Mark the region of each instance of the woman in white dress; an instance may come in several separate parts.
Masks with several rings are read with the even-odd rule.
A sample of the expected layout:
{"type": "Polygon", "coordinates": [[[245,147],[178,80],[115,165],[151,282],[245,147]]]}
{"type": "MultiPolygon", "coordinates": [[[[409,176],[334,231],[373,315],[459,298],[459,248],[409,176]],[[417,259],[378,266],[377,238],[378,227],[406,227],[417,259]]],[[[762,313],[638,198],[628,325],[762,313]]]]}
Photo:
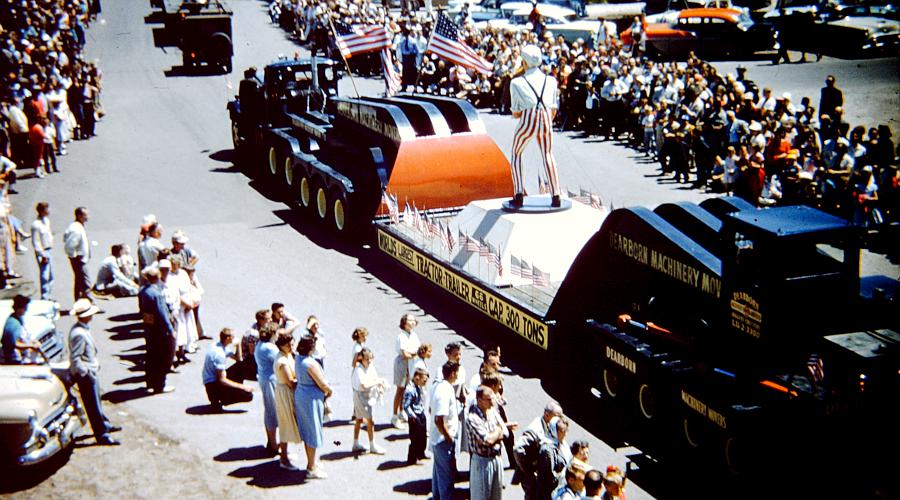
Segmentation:
{"type": "Polygon", "coordinates": [[[279,436],[280,466],[288,470],[299,470],[291,461],[288,454],[288,443],[302,443],[297,423],[294,405],[294,393],[297,383],[294,365],[295,361],[292,352],[292,336],[282,334],[277,337],[275,344],[280,353],[275,362],[274,369],[277,381],[275,392],[276,413],[277,415],[279,436]]]}
{"type": "Polygon", "coordinates": [[[197,337],[195,319],[192,311],[194,306],[190,280],[186,272],[181,269],[182,263],[180,258],[173,256],[169,258],[171,266],[166,282],[166,288],[171,289],[173,294],[177,294],[178,299],[173,308],[173,313],[176,323],[176,357],[179,363],[185,363],[189,362],[186,356],[190,339],[197,337]]]}

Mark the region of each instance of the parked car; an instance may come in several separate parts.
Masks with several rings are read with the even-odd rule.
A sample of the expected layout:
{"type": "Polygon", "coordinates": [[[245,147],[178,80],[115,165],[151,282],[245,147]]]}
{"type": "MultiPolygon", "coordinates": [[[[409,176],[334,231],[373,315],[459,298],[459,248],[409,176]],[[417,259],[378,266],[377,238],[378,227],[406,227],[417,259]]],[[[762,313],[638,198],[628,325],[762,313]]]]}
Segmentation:
{"type": "MultiPolygon", "coordinates": [[[[469,3],[469,13],[473,22],[477,23],[492,20],[503,19],[507,19],[515,12],[521,9],[527,8],[531,8],[532,4],[527,1],[514,1],[512,2],[500,0],[482,0],[478,4],[474,4],[469,3]]],[[[569,0],[546,0],[538,4],[539,9],[543,8],[547,6],[564,8],[569,9],[569,0]]],[[[450,17],[454,18],[461,12],[463,4],[469,2],[461,1],[458,3],[450,3],[447,12],[450,17]]]]}
{"type": "MultiPolygon", "coordinates": [[[[86,417],[68,376],[69,363],[64,339],[54,325],[59,316],[59,306],[54,302],[42,300],[32,300],[24,317],[24,328],[41,343],[40,353],[29,352],[23,353],[23,363],[12,364],[0,359],[0,460],[7,474],[12,466],[30,466],[40,463],[69,448],[73,442],[73,437],[86,423],[86,417]]],[[[0,322],[4,323],[12,311],[12,300],[0,300],[0,322]]]]}
{"type": "Polygon", "coordinates": [[[866,4],[848,6],[837,4],[822,5],[805,0],[783,0],[778,7],[765,15],[765,20],[773,25],[781,34],[782,43],[789,49],[848,58],[897,55],[900,45],[900,23],[896,7],[891,4],[866,4]]]}
{"type": "MultiPolygon", "coordinates": [[[[499,28],[511,31],[516,31],[532,28],[529,18],[533,7],[529,3],[527,7],[520,2],[511,2],[503,4],[504,17],[480,22],[476,22],[475,26],[480,29],[487,27],[499,28]]],[[[545,25],[550,24],[559,24],[573,21],[577,19],[575,11],[571,9],[550,4],[537,4],[538,10],[545,25]]]]}
{"type": "MultiPolygon", "coordinates": [[[[777,33],[769,23],[755,23],[745,11],[727,8],[698,8],[679,11],[676,18],[669,22],[649,24],[646,31],[647,38],[646,49],[649,56],[670,59],[682,59],[692,52],[703,58],[735,57],[746,57],[755,53],[775,49],[777,33]]],[[[621,34],[622,41],[627,44],[632,44],[631,28],[621,34]]]]}

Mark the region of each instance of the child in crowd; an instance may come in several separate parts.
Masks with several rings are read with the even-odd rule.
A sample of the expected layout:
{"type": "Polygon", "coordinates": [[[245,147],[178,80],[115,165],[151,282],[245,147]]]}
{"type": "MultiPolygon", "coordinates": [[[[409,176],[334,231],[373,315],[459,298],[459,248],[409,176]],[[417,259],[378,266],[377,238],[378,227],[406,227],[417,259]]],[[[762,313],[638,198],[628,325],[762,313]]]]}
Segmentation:
{"type": "Polygon", "coordinates": [[[375,454],[385,454],[384,450],[374,442],[374,427],[372,409],[379,396],[383,394],[387,385],[386,381],[378,377],[377,370],[372,362],[375,356],[369,348],[363,348],[357,356],[351,379],[353,391],[353,403],[355,420],[354,427],[354,435],[353,452],[363,452],[367,449],[359,443],[359,433],[362,424],[365,420],[369,443],[369,452],[375,454]]]}
{"type": "Polygon", "coordinates": [[[427,438],[426,433],[427,418],[425,411],[425,393],[424,389],[429,377],[427,370],[421,367],[415,371],[411,382],[407,384],[403,396],[403,409],[408,419],[410,442],[407,460],[409,464],[415,464],[419,460],[428,458],[425,451],[427,438]]]}
{"type": "Polygon", "coordinates": [[[352,364],[351,368],[355,368],[357,363],[357,355],[365,348],[365,344],[368,334],[368,330],[363,327],[357,327],[352,333],[351,337],[354,342],[352,353],[352,364]]]}

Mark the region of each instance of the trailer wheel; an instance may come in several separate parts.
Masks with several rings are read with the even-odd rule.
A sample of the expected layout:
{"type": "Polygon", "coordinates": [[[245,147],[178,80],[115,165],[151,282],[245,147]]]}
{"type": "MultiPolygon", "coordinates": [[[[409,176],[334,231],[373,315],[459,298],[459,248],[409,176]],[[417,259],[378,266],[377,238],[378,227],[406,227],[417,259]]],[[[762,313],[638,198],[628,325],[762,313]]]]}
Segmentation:
{"type": "Polygon", "coordinates": [[[697,424],[693,423],[691,418],[684,418],[683,421],[683,435],[686,442],[690,447],[695,449],[700,447],[701,443],[698,433],[697,428],[696,430],[697,424]]]}
{"type": "Polygon", "coordinates": [[[346,196],[342,191],[334,191],[331,197],[333,201],[332,204],[332,217],[334,224],[334,229],[339,233],[343,233],[349,225],[349,207],[346,196]]]}
{"type": "Polygon", "coordinates": [[[309,173],[304,171],[301,177],[299,182],[300,200],[301,206],[306,209],[310,207],[312,199],[312,188],[310,180],[309,173]]]}
{"type": "Polygon", "coordinates": [[[621,383],[619,378],[617,374],[613,372],[608,369],[604,368],[603,373],[603,377],[604,387],[608,395],[613,398],[617,397],[621,387],[621,383]]]}
{"type": "Polygon", "coordinates": [[[327,192],[321,182],[316,182],[315,189],[316,212],[319,218],[324,221],[328,214],[328,197],[327,192]]]}
{"type": "Polygon", "coordinates": [[[653,389],[647,383],[641,384],[638,395],[638,402],[641,413],[646,419],[651,420],[655,415],[656,410],[653,389]]]}
{"type": "Polygon", "coordinates": [[[289,154],[286,154],[284,158],[283,167],[283,173],[284,183],[287,191],[292,198],[295,194],[296,188],[295,184],[296,180],[296,174],[294,165],[289,154]]]}
{"type": "Polygon", "coordinates": [[[267,174],[271,177],[276,177],[278,173],[278,151],[275,145],[271,144],[268,149],[268,170],[267,174]]]}

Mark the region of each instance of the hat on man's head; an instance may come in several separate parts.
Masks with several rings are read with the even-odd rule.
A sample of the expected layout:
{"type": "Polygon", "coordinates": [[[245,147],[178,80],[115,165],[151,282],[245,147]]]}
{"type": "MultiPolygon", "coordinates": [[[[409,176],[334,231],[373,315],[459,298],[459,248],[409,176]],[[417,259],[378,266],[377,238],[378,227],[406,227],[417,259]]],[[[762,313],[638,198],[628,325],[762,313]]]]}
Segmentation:
{"type": "Polygon", "coordinates": [[[179,229],[174,232],[172,236],[172,240],[180,244],[184,244],[188,242],[190,240],[189,239],[182,230],[179,229]]]}
{"type": "Polygon", "coordinates": [[[167,259],[163,259],[158,262],[158,267],[161,269],[171,269],[172,266],[170,261],[167,259]]]}
{"type": "Polygon", "coordinates": [[[70,311],[70,315],[80,318],[84,318],[92,316],[101,311],[98,307],[92,304],[90,300],[86,298],[83,298],[75,301],[70,311]]]}
{"type": "Polygon", "coordinates": [[[762,127],[760,123],[754,120],[753,122],[752,120],[748,127],[750,131],[758,132],[762,130],[762,127]]]}
{"type": "Polygon", "coordinates": [[[786,100],[790,100],[792,96],[789,92],[784,92],[782,95],[782,99],[786,100]]]}
{"type": "Polygon", "coordinates": [[[525,63],[530,67],[537,67],[541,64],[543,56],[540,48],[535,45],[527,45],[521,50],[521,55],[525,63]]]}

